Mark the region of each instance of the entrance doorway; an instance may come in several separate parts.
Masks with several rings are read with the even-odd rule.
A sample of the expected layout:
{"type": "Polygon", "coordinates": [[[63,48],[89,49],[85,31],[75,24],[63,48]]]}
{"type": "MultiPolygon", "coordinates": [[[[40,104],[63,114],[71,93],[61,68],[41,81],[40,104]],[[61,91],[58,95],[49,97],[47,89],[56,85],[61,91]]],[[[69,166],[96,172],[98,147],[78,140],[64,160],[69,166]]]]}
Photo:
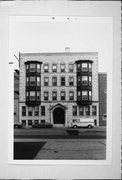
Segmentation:
{"type": "Polygon", "coordinates": [[[53,114],[53,123],[56,124],[65,124],[65,112],[63,108],[59,107],[58,107],[54,109],[53,114]]]}

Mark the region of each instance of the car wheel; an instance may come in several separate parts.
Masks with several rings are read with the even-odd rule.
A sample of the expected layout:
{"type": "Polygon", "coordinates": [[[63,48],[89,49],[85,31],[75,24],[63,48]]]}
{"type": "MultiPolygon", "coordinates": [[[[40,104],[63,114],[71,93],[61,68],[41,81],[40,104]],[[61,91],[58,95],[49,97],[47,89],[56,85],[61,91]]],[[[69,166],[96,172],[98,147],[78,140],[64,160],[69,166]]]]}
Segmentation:
{"type": "Polygon", "coordinates": [[[77,128],[77,125],[74,125],[73,128],[77,128]]]}
{"type": "Polygon", "coordinates": [[[88,125],[88,128],[92,128],[92,126],[90,125],[88,125]]]}

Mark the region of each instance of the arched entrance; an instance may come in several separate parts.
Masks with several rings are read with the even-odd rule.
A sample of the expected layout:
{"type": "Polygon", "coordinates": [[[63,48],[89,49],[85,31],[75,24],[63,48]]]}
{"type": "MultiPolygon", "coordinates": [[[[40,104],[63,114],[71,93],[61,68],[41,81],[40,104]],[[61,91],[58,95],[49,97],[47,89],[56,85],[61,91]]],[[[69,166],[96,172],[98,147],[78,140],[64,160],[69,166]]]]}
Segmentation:
{"type": "Polygon", "coordinates": [[[60,107],[56,107],[53,111],[53,123],[56,124],[65,124],[65,110],[64,109],[60,107]]]}

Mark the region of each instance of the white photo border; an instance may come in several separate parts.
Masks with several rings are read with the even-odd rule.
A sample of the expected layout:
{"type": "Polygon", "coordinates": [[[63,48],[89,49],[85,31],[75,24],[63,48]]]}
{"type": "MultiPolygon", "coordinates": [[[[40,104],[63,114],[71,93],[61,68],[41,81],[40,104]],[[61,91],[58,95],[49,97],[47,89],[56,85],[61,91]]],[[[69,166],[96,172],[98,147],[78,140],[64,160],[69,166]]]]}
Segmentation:
{"type": "MultiPolygon", "coordinates": [[[[14,88],[13,90],[14,86],[13,87],[14,81],[13,77],[14,71],[14,66],[13,53],[14,55],[13,46],[13,36],[14,38],[13,29],[13,24],[17,22],[65,22],[69,21],[69,17],[71,22],[75,22],[77,22],[76,21],[80,23],[83,18],[97,19],[106,18],[111,22],[112,31],[110,32],[113,33],[113,18],[111,17],[78,17],[68,16],[70,17],[64,16],[65,17],[59,16],[55,16],[55,19],[51,16],[10,16],[9,19],[9,61],[9,110],[9,118],[8,131],[9,137],[8,159],[8,163],[11,164],[40,164],[44,165],[48,164],[52,165],[56,164],[77,165],[108,165],[112,164],[112,115],[112,68],[113,70],[112,63],[112,52],[111,50],[110,58],[107,63],[108,65],[109,63],[109,69],[107,73],[107,122],[107,128],[106,133],[107,131],[106,146],[106,160],[41,160],[14,160],[13,157],[13,143],[14,139],[13,124],[13,119],[14,119],[13,115],[14,107],[13,109],[14,99],[14,94],[13,96],[14,88]]],[[[99,53],[98,56],[99,57],[99,53]]],[[[99,62],[99,58],[98,59],[99,62]]]]}

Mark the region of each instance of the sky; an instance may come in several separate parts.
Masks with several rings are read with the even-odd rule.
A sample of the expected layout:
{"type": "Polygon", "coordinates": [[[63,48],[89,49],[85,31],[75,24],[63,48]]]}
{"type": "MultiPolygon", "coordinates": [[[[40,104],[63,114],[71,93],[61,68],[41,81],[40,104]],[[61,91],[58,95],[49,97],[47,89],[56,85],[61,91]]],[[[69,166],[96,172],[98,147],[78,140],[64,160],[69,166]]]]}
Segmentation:
{"type": "MultiPolygon", "coordinates": [[[[108,65],[110,60],[111,62],[112,52],[112,19],[107,17],[108,18],[102,17],[85,17],[87,18],[74,19],[68,20],[64,19],[42,20],[36,20],[33,18],[32,22],[30,19],[25,21],[21,20],[22,21],[15,21],[12,25],[12,45],[13,49],[12,53],[16,55],[18,57],[19,52],[22,53],[26,53],[61,52],[65,52],[65,47],[70,47],[70,52],[98,52],[98,71],[101,72],[107,72],[107,67],[108,69],[107,63],[108,65]]],[[[18,62],[14,56],[14,62],[15,68],[18,68],[18,62]]]]}

